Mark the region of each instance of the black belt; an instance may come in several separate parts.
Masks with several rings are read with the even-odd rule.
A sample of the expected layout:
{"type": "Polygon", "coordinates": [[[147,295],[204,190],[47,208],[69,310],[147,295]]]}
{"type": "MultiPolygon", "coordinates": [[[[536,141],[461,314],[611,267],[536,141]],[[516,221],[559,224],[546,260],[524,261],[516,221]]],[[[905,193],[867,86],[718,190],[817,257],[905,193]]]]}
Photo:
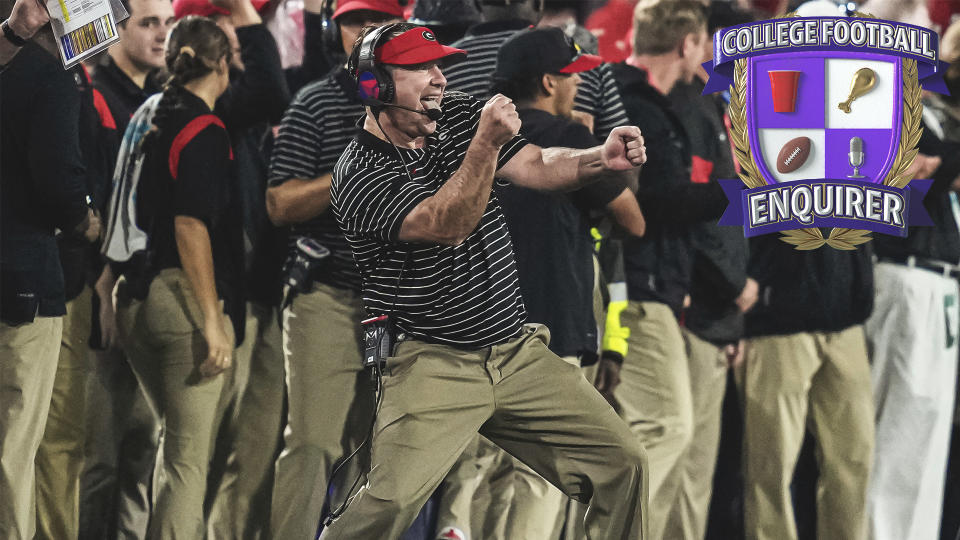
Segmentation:
{"type": "Polygon", "coordinates": [[[960,266],[931,259],[911,255],[909,256],[883,257],[878,257],[878,262],[897,264],[921,269],[936,273],[948,278],[960,279],[960,266]]]}

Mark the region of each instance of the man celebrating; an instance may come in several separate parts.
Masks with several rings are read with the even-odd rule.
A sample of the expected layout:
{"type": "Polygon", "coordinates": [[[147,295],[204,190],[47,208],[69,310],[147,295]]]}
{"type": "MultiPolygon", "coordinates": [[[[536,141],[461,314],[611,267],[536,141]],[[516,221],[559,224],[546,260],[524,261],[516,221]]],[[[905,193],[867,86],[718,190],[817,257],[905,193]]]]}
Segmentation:
{"type": "Polygon", "coordinates": [[[495,173],[522,187],[552,190],[575,189],[609,171],[632,169],[647,160],[642,137],[636,127],[615,128],[602,146],[585,150],[541,149],[516,136],[521,123],[512,101],[498,94],[484,105],[461,93],[443,94],[446,84],[440,65],[463,57],[463,51],[440,45],[428,29],[400,23],[363,33],[350,61],[367,111],[363,127],[333,170],[332,203],[335,215],[350,243],[362,277],[362,296],[368,315],[387,316],[400,341],[384,364],[380,410],[373,432],[369,480],[341,517],[326,529],[322,538],[397,538],[478,430],[574,498],[592,505],[585,525],[591,538],[643,538],[645,529],[646,468],[644,451],[627,427],[575,367],[564,362],[547,349],[548,333],[543,326],[527,326],[510,239],[492,183],[495,173]]]}

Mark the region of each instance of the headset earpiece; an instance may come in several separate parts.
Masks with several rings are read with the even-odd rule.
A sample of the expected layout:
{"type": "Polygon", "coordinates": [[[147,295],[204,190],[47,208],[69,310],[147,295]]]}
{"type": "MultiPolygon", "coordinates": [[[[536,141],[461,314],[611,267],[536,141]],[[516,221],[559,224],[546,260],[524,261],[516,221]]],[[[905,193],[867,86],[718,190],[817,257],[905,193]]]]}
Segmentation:
{"type": "Polygon", "coordinates": [[[381,106],[385,103],[390,103],[394,100],[395,90],[394,83],[390,74],[385,68],[376,61],[375,54],[376,49],[382,37],[395,29],[400,23],[394,23],[379,27],[365,36],[359,47],[356,74],[358,99],[365,105],[372,106],[381,106]]]}
{"type": "Polygon", "coordinates": [[[324,0],[321,6],[322,22],[322,40],[325,51],[329,54],[345,54],[338,25],[333,18],[333,0],[324,0]]]}

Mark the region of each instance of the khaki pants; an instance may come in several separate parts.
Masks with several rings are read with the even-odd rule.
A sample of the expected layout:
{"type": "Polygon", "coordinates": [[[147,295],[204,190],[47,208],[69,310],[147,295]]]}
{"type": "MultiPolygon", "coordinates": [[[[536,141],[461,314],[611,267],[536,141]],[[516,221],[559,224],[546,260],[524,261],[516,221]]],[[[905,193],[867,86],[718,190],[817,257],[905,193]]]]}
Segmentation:
{"type": "MultiPolygon", "coordinates": [[[[164,426],[162,448],[155,481],[156,500],[148,531],[147,538],[165,540],[202,538],[204,531],[203,505],[206,487],[211,440],[217,406],[225,377],[223,373],[211,378],[201,378],[197,368],[207,355],[207,346],[202,333],[203,319],[198,303],[183,271],[179,269],[165,269],[155,278],[144,301],[132,300],[120,293],[118,301],[118,325],[128,357],[151,405],[164,426]]],[[[232,325],[224,314],[228,338],[233,339],[232,325]]]]}
{"type": "Polygon", "coordinates": [[[35,494],[35,456],[42,439],[55,381],[63,324],[62,317],[38,317],[31,323],[14,327],[0,322],[0,538],[7,540],[31,540],[36,532],[35,494]]]}
{"type": "Polygon", "coordinates": [[[514,459],[488,440],[478,434],[470,443],[444,479],[442,489],[443,495],[438,509],[437,522],[437,538],[449,528],[455,528],[464,539],[506,540],[506,525],[514,498],[514,459]]]}
{"type": "Polygon", "coordinates": [[[621,323],[630,330],[628,353],[621,369],[621,382],[615,392],[622,416],[640,439],[646,449],[650,464],[650,538],[663,538],[668,518],[677,498],[683,478],[681,462],[690,443],[694,427],[693,408],[689,369],[684,344],[677,321],[671,309],[663,303],[631,301],[621,315],[621,323]]]}
{"type": "MultiPolygon", "coordinates": [[[[270,525],[273,538],[287,540],[314,540],[318,527],[332,470],[338,462],[352,453],[368,433],[373,413],[374,393],[369,373],[361,370],[360,323],[364,316],[360,297],[352,292],[316,283],[312,292],[297,296],[283,314],[284,363],[288,401],[288,416],[284,436],[284,448],[276,464],[270,525]]],[[[352,469],[338,473],[337,484],[350,488],[356,476],[352,469]]]]}
{"type": "Polygon", "coordinates": [[[564,362],[546,348],[550,333],[543,327],[527,326],[521,337],[500,345],[470,351],[409,340],[398,345],[384,375],[382,405],[376,421],[368,480],[341,518],[324,531],[322,539],[398,538],[478,431],[568,494],[591,505],[585,523],[588,536],[595,539],[637,539],[646,537],[647,466],[644,448],[594,388],[582,376],[579,369],[564,362]]]}
{"type": "Polygon", "coordinates": [[[85,427],[85,386],[89,363],[89,350],[88,341],[91,330],[91,289],[85,287],[77,297],[67,303],[56,375],[51,402],[43,437],[35,459],[37,480],[37,539],[66,540],[78,538],[79,522],[79,495],[80,477],[84,461],[85,427]]]}
{"type": "Polygon", "coordinates": [[[684,328],[682,333],[686,347],[694,412],[694,428],[691,441],[680,463],[681,482],[677,498],[672,507],[664,535],[664,539],[701,540],[705,537],[720,435],[722,406],[726,388],[727,362],[723,348],[702,339],[684,328]]]}
{"type": "Polygon", "coordinates": [[[250,303],[248,309],[245,344],[236,351],[240,365],[247,364],[249,374],[240,399],[238,413],[230,420],[233,444],[224,475],[209,518],[208,539],[253,539],[267,536],[274,475],[274,462],[278,454],[283,420],[282,415],[284,392],[283,354],[277,308],[250,303]]]}
{"type": "Polygon", "coordinates": [[[754,338],[748,341],[744,364],[739,375],[744,396],[744,420],[745,530],[747,539],[793,540],[797,538],[790,491],[794,470],[808,424],[816,439],[820,474],[817,491],[817,538],[829,539],[861,540],[865,533],[867,488],[874,444],[874,411],[870,372],[862,326],[854,326],[842,331],[831,333],[818,332],[754,338]]]}

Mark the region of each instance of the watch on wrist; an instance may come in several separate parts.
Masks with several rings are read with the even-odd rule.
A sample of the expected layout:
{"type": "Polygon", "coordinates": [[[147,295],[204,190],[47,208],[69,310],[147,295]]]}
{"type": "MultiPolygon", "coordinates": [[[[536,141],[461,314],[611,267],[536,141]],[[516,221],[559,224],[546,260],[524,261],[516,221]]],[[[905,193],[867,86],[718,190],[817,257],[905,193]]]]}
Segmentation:
{"type": "Polygon", "coordinates": [[[0,30],[2,30],[3,36],[10,42],[14,45],[18,47],[22,47],[27,44],[27,40],[17,35],[14,31],[9,25],[9,18],[0,23],[0,30]]]}

